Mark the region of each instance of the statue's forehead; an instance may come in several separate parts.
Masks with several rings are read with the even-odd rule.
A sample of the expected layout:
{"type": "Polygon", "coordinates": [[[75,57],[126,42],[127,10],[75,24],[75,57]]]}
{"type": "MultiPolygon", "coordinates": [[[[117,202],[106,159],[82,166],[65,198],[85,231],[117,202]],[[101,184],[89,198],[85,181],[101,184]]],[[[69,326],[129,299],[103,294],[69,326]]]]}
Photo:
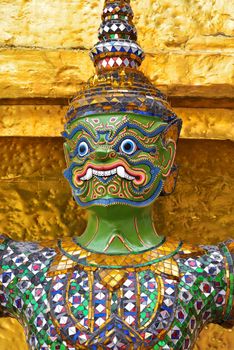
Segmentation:
{"type": "Polygon", "coordinates": [[[131,126],[136,125],[140,128],[149,130],[154,129],[163,125],[167,124],[160,119],[161,118],[140,115],[132,114],[103,114],[99,115],[91,115],[82,117],[72,123],[69,127],[70,131],[71,131],[79,125],[82,130],[82,126],[96,131],[101,130],[115,130],[122,126],[128,126],[129,129],[131,129],[131,126]]]}

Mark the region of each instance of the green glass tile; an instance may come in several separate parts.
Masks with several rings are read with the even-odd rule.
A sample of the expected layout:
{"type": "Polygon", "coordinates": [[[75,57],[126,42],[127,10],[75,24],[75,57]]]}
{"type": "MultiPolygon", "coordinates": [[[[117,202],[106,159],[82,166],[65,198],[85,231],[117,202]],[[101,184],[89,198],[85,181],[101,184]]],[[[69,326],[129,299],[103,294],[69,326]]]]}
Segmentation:
{"type": "Polygon", "coordinates": [[[165,341],[160,341],[159,340],[158,345],[162,346],[166,345],[165,341]]]}
{"type": "Polygon", "coordinates": [[[2,265],[2,269],[5,270],[6,270],[10,269],[9,265],[2,265]]]}
{"type": "MultiPolygon", "coordinates": [[[[201,273],[205,272],[203,271],[205,270],[201,268],[197,268],[196,271],[196,272],[201,273]]],[[[203,281],[205,279],[203,276],[203,281]]]]}

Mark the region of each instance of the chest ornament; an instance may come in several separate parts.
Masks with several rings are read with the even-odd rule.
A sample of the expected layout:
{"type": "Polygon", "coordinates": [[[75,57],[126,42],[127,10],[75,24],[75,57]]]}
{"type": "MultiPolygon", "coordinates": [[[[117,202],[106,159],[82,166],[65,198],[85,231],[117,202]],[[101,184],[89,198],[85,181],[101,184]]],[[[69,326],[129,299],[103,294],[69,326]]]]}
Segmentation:
{"type": "Polygon", "coordinates": [[[179,273],[176,261],[173,257],[181,245],[174,246],[170,243],[163,249],[157,249],[148,252],[126,256],[113,256],[102,254],[94,254],[78,247],[73,242],[68,245],[63,243],[59,244],[59,253],[53,262],[48,273],[53,278],[50,293],[50,304],[53,323],[61,337],[72,346],[79,349],[130,349],[134,349],[134,344],[140,344],[140,349],[149,349],[164,337],[173,320],[179,273]]]}

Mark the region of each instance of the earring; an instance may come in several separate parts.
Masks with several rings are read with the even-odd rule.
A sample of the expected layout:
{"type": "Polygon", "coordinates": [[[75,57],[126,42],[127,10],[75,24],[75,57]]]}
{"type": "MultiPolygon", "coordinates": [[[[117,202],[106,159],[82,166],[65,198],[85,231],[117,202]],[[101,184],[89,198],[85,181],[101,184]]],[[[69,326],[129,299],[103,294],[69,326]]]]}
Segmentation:
{"type": "Polygon", "coordinates": [[[178,167],[175,165],[173,165],[169,174],[165,180],[164,183],[163,189],[161,193],[161,196],[166,196],[171,194],[175,189],[177,179],[178,175],[178,167]]]}

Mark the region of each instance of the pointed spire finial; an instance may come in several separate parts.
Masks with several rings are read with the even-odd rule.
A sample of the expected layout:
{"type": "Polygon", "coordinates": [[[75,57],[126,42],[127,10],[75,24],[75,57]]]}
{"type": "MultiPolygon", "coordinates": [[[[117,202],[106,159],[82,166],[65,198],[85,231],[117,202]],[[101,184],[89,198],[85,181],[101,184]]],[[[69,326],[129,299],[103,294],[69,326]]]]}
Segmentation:
{"type": "Polygon", "coordinates": [[[176,123],[178,135],[179,134],[181,122],[172,110],[163,93],[155,87],[143,73],[138,68],[141,64],[144,58],[144,52],[137,43],[137,33],[132,21],[133,19],[133,13],[130,4],[130,0],[105,0],[102,18],[102,22],[99,29],[99,41],[93,48],[90,53],[92,59],[96,68],[96,74],[88,80],[72,101],[66,118],[68,126],[74,120],[80,117],[111,113],[132,113],[141,115],[154,117],[170,124],[176,123]]]}
{"type": "Polygon", "coordinates": [[[111,70],[128,68],[136,70],[140,66],[144,58],[144,53],[140,46],[136,43],[137,37],[137,31],[132,21],[133,17],[133,13],[130,4],[130,0],[105,0],[102,18],[102,24],[100,25],[98,39],[99,37],[99,42],[94,46],[90,53],[91,58],[93,61],[98,73],[104,73],[111,70]]]}

